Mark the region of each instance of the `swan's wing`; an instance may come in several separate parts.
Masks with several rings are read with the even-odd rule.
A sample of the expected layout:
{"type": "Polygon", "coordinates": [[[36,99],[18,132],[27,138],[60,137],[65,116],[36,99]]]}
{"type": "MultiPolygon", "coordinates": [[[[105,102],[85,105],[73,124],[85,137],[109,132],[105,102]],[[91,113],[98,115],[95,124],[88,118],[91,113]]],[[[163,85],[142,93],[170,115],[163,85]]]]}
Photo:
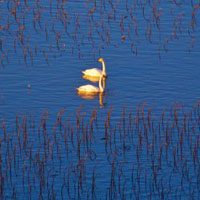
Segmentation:
{"type": "Polygon", "coordinates": [[[81,72],[84,74],[90,76],[101,76],[102,75],[102,71],[96,68],[91,68],[93,69],[88,69],[84,71],[81,72]]]}

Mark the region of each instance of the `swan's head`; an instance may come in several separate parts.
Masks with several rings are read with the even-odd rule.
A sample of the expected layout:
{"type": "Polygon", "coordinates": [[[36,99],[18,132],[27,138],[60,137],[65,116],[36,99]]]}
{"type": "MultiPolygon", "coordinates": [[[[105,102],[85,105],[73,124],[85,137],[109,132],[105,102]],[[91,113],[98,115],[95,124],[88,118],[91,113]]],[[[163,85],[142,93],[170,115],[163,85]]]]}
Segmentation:
{"type": "Polygon", "coordinates": [[[104,62],[103,58],[99,58],[98,61],[99,62],[104,62]]]}

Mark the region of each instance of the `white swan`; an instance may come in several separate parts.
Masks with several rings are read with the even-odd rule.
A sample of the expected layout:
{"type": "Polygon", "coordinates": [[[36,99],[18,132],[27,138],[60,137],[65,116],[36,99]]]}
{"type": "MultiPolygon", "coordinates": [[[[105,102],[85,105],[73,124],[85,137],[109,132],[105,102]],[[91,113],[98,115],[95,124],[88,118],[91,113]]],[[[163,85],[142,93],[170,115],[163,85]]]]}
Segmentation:
{"type": "Polygon", "coordinates": [[[82,71],[83,74],[87,76],[98,77],[102,76],[102,75],[106,77],[107,77],[105,67],[105,63],[103,59],[104,58],[99,58],[98,61],[99,62],[103,63],[102,64],[102,68],[104,69],[101,70],[96,68],[88,69],[84,71],[82,71]]]}
{"type": "Polygon", "coordinates": [[[94,93],[92,94],[100,93],[104,92],[104,88],[102,86],[102,81],[103,75],[102,75],[99,80],[99,88],[95,86],[91,85],[87,84],[89,85],[84,85],[77,88],[79,94],[80,93],[84,94],[87,93],[85,94],[90,93],[94,93]]]}

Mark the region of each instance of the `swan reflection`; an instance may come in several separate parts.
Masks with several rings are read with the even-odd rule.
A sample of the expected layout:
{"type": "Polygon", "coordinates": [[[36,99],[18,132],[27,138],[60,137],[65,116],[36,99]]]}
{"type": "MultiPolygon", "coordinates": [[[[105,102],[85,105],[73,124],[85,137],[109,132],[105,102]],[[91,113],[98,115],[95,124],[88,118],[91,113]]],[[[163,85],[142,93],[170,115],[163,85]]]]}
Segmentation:
{"type": "MultiPolygon", "coordinates": [[[[101,77],[94,77],[86,75],[83,75],[82,78],[90,81],[94,83],[98,82],[100,78],[101,77]]],[[[105,88],[106,84],[105,86],[106,82],[106,78],[104,75],[102,79],[103,83],[103,89],[105,89],[105,88]]]]}
{"type": "Polygon", "coordinates": [[[93,100],[99,96],[99,103],[100,107],[104,107],[103,99],[104,95],[105,94],[101,92],[99,93],[84,93],[78,92],[78,94],[82,99],[89,100],[93,100]]]}
{"type": "Polygon", "coordinates": [[[87,76],[89,75],[83,75],[82,78],[85,79],[89,80],[90,81],[95,83],[99,81],[99,77],[87,76]]]}

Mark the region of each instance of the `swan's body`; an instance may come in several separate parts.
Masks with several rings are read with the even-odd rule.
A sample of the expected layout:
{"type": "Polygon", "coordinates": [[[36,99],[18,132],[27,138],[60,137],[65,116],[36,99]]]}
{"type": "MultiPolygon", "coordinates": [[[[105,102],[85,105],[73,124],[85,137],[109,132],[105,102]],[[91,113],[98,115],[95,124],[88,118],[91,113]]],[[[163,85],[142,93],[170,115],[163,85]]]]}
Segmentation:
{"type": "Polygon", "coordinates": [[[106,77],[107,76],[106,73],[105,67],[105,63],[103,59],[104,58],[101,58],[97,61],[102,63],[102,70],[96,68],[88,69],[84,71],[82,71],[83,74],[87,76],[96,77],[101,77],[102,75],[106,77]]]}
{"type": "Polygon", "coordinates": [[[87,84],[89,85],[84,85],[77,88],[79,94],[80,93],[95,93],[93,94],[97,93],[104,92],[104,88],[102,86],[102,82],[101,84],[103,76],[101,76],[99,80],[99,88],[95,86],[91,85],[87,84]]]}

